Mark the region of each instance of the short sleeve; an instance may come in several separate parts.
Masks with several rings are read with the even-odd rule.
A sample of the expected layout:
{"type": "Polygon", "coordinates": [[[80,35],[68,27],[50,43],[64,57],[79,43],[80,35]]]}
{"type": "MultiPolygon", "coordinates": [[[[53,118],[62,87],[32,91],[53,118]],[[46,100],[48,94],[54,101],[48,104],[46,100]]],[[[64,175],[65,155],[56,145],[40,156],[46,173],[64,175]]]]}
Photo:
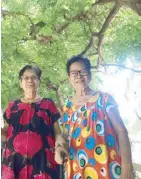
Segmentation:
{"type": "Polygon", "coordinates": [[[52,119],[52,123],[54,123],[60,118],[60,114],[53,100],[51,99],[49,99],[49,108],[51,115],[52,119]]]}
{"type": "Polygon", "coordinates": [[[63,112],[62,116],[59,121],[60,126],[64,136],[66,140],[69,140],[70,134],[70,121],[71,117],[70,117],[72,113],[71,114],[72,103],[73,102],[69,101],[69,99],[67,99],[63,108],[63,112]]]}
{"type": "Polygon", "coordinates": [[[106,113],[107,113],[114,108],[118,108],[118,105],[115,100],[110,94],[106,93],[104,95],[104,106],[106,113]]]}
{"type": "Polygon", "coordinates": [[[59,124],[62,126],[64,126],[68,120],[69,116],[68,118],[68,108],[69,110],[72,106],[72,104],[69,100],[69,99],[68,97],[63,108],[63,112],[61,113],[63,113],[60,119],[59,120],[59,124]]]}
{"type": "Polygon", "coordinates": [[[9,103],[3,115],[4,120],[9,124],[10,124],[11,112],[11,108],[13,107],[14,103],[14,101],[13,101],[9,102],[9,103]]]}

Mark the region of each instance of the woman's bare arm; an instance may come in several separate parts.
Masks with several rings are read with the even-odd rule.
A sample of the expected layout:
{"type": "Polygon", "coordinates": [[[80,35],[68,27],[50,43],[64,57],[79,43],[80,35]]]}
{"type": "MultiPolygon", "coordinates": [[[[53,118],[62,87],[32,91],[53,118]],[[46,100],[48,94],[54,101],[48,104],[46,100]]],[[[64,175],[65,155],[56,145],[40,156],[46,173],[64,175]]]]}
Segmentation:
{"type": "Polygon", "coordinates": [[[54,126],[55,137],[56,141],[59,146],[64,147],[67,149],[68,147],[67,148],[67,143],[63,136],[62,137],[62,133],[60,127],[58,123],[58,121],[56,121],[53,126],[54,126]]]}
{"type": "Polygon", "coordinates": [[[107,112],[110,121],[111,121],[113,127],[116,133],[119,144],[121,156],[121,160],[122,174],[121,179],[132,179],[133,175],[132,170],[133,172],[132,163],[131,148],[129,140],[128,133],[126,129],[120,116],[119,112],[117,108],[112,108],[107,112]]]}
{"type": "Polygon", "coordinates": [[[1,138],[2,142],[5,142],[7,137],[7,135],[9,124],[6,122],[4,122],[4,126],[5,127],[1,128],[1,138]]]}

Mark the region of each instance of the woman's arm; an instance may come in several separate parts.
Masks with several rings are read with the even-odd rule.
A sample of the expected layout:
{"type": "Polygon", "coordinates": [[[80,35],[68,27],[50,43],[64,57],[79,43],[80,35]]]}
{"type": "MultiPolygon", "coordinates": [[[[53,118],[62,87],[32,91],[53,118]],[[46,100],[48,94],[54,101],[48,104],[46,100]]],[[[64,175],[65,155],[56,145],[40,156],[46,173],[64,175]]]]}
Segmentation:
{"type": "Polygon", "coordinates": [[[7,137],[7,135],[9,124],[6,122],[4,122],[4,126],[5,127],[1,128],[1,138],[2,142],[5,142],[7,137]]]}
{"type": "Polygon", "coordinates": [[[55,150],[55,161],[59,164],[63,164],[63,162],[67,159],[68,153],[68,145],[66,141],[62,135],[61,130],[59,126],[58,121],[54,123],[54,129],[56,142],[55,145],[56,149],[55,150]]]}
{"type": "Polygon", "coordinates": [[[60,127],[58,123],[58,121],[57,121],[52,125],[54,126],[54,130],[56,142],[56,147],[57,145],[66,148],[64,149],[68,149],[66,140],[64,138],[62,135],[62,133],[60,127]]]}
{"type": "Polygon", "coordinates": [[[128,136],[128,133],[126,129],[120,116],[119,112],[117,108],[111,108],[107,113],[108,116],[116,133],[119,144],[121,156],[121,160],[122,174],[121,179],[132,179],[133,175],[132,159],[131,152],[131,148],[128,136]]]}
{"type": "Polygon", "coordinates": [[[9,122],[11,115],[11,107],[14,105],[15,101],[10,101],[4,113],[3,112],[1,108],[2,118],[2,120],[4,124],[4,126],[1,126],[1,137],[3,142],[5,142],[7,137],[9,125],[10,124],[10,120],[9,122]]]}

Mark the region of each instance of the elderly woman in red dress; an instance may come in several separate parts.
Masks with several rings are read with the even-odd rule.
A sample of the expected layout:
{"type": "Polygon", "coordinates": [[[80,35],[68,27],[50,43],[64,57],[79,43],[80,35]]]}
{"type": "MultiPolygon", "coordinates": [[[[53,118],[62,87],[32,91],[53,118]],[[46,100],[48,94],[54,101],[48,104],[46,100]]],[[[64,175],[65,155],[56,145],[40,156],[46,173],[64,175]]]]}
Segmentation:
{"type": "Polygon", "coordinates": [[[37,91],[40,83],[41,74],[41,70],[37,67],[26,65],[19,73],[20,86],[24,92],[24,97],[10,102],[4,114],[5,124],[2,130],[2,138],[7,140],[6,141],[3,153],[2,175],[2,179],[59,179],[60,166],[54,161],[55,141],[62,147],[62,151],[66,152],[65,147],[65,140],[62,138],[57,120],[59,119],[60,115],[52,99],[47,98],[43,98],[37,95],[37,91]]]}

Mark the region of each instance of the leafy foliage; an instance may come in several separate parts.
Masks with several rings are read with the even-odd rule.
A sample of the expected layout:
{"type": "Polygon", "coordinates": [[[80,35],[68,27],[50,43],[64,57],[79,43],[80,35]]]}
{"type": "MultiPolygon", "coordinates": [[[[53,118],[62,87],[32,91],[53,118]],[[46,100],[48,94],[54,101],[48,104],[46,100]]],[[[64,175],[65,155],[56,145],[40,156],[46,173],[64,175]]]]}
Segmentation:
{"type": "MultiPolygon", "coordinates": [[[[113,7],[115,3],[109,3],[102,5],[94,5],[93,0],[66,0],[65,2],[62,0],[3,0],[2,5],[2,107],[5,108],[9,100],[22,96],[19,86],[18,77],[19,70],[26,64],[34,64],[40,67],[43,71],[42,81],[39,92],[41,96],[52,97],[57,103],[56,92],[48,88],[48,81],[55,85],[59,85],[64,98],[73,92],[67,82],[67,75],[65,69],[66,59],[70,58],[71,56],[79,54],[87,45],[90,39],[92,32],[98,32],[101,28],[109,12],[113,7]]],[[[136,60],[140,61],[141,39],[140,33],[141,29],[141,22],[140,18],[136,13],[129,9],[121,8],[111,23],[106,32],[102,48],[102,57],[107,62],[113,62],[120,61],[120,63],[124,63],[125,58],[121,58],[132,54],[136,60]]],[[[91,59],[93,65],[97,64],[97,55],[93,55],[96,51],[95,45],[96,41],[85,55],[91,59]]]]}

